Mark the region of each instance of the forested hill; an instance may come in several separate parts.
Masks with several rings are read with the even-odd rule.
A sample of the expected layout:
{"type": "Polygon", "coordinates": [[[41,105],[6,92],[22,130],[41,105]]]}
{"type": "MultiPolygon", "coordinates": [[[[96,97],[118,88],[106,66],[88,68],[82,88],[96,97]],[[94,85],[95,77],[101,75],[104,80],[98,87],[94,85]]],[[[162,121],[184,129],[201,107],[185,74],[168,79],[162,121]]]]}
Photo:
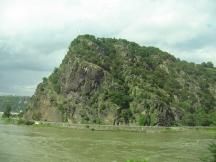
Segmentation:
{"type": "Polygon", "coordinates": [[[36,91],[31,100],[30,106],[25,116],[28,119],[54,121],[67,121],[75,123],[123,124],[146,125],[161,125],[165,126],[178,125],[204,125],[202,126],[216,125],[216,70],[211,62],[199,64],[189,63],[181,60],[157,48],[141,46],[133,42],[121,39],[99,38],[89,35],[82,35],[73,40],[66,55],[61,64],[48,78],[44,78],[42,83],[39,84],[36,91]]]}
{"type": "Polygon", "coordinates": [[[12,112],[18,112],[26,110],[30,97],[16,96],[0,96],[0,112],[4,112],[6,107],[9,106],[11,106],[12,110],[12,112]]]}

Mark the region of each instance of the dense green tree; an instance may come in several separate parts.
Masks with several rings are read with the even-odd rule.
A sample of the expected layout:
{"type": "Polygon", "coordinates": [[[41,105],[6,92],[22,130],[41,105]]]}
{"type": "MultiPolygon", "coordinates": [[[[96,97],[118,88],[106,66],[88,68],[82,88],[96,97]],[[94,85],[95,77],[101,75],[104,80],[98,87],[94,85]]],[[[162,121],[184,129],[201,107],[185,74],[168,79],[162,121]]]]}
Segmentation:
{"type": "Polygon", "coordinates": [[[214,66],[215,65],[211,62],[209,61],[205,63],[204,61],[201,65],[208,68],[213,68],[214,66]]]}
{"type": "Polygon", "coordinates": [[[7,105],[7,106],[3,114],[4,119],[5,118],[9,118],[11,115],[11,111],[12,109],[10,105],[7,105]]]}

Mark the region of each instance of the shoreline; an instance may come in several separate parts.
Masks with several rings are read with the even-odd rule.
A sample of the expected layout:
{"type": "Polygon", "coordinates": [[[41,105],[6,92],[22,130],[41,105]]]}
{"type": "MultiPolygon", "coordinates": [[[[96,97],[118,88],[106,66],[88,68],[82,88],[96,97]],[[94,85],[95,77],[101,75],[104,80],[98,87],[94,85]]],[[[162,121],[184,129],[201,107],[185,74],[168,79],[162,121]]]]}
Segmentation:
{"type": "Polygon", "coordinates": [[[171,127],[157,126],[139,126],[121,125],[108,125],[90,124],[75,124],[56,122],[45,122],[41,121],[39,122],[35,122],[38,123],[33,125],[38,126],[51,126],[63,128],[76,129],[86,129],[94,131],[121,131],[140,132],[147,132],[155,130],[160,131],[171,130],[180,131],[190,129],[212,129],[216,130],[216,127],[212,126],[213,127],[197,126],[175,126],[171,127]]]}
{"type": "Polygon", "coordinates": [[[159,131],[157,132],[169,130],[177,131],[181,131],[191,129],[211,129],[216,130],[216,127],[214,126],[173,126],[169,127],[163,126],[146,126],[126,125],[110,125],[90,124],[76,124],[61,122],[55,122],[35,121],[26,121],[22,119],[14,118],[5,118],[7,119],[0,118],[0,124],[5,124],[22,125],[38,127],[52,127],[61,128],[76,129],[83,130],[102,131],[120,131],[139,132],[144,132],[159,131]]]}

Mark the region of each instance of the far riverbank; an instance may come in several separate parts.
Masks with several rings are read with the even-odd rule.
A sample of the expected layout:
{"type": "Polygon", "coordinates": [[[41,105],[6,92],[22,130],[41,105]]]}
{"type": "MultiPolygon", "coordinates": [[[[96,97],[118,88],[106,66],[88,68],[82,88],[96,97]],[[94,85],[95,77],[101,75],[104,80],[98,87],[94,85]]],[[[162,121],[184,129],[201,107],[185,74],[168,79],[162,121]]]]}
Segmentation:
{"type": "Polygon", "coordinates": [[[126,125],[112,125],[92,124],[78,124],[63,122],[57,122],[37,121],[27,121],[17,118],[5,118],[5,119],[0,117],[0,119],[1,123],[6,124],[25,125],[31,125],[39,127],[58,127],[74,129],[86,129],[94,131],[122,131],[141,132],[145,132],[158,131],[158,132],[166,130],[172,130],[179,131],[189,129],[211,129],[216,130],[216,127],[196,126],[176,126],[172,127],[154,126],[146,126],[126,125]]]}

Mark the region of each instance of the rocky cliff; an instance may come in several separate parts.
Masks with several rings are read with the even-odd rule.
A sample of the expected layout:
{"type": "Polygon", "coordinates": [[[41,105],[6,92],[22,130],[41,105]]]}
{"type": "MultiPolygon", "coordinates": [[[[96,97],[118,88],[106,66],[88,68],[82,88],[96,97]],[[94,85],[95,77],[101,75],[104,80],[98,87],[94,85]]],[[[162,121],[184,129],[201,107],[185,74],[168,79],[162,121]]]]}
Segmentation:
{"type": "Polygon", "coordinates": [[[39,84],[34,95],[32,97],[28,110],[25,114],[25,118],[34,120],[57,121],[68,121],[74,123],[122,124],[147,125],[161,125],[165,126],[176,125],[216,125],[216,105],[215,101],[216,95],[216,70],[210,62],[198,65],[177,59],[173,56],[156,48],[141,46],[135,43],[121,39],[99,38],[89,35],[82,35],[73,40],[66,55],[59,68],[56,68],[48,78],[44,78],[42,83],[39,84]]]}

